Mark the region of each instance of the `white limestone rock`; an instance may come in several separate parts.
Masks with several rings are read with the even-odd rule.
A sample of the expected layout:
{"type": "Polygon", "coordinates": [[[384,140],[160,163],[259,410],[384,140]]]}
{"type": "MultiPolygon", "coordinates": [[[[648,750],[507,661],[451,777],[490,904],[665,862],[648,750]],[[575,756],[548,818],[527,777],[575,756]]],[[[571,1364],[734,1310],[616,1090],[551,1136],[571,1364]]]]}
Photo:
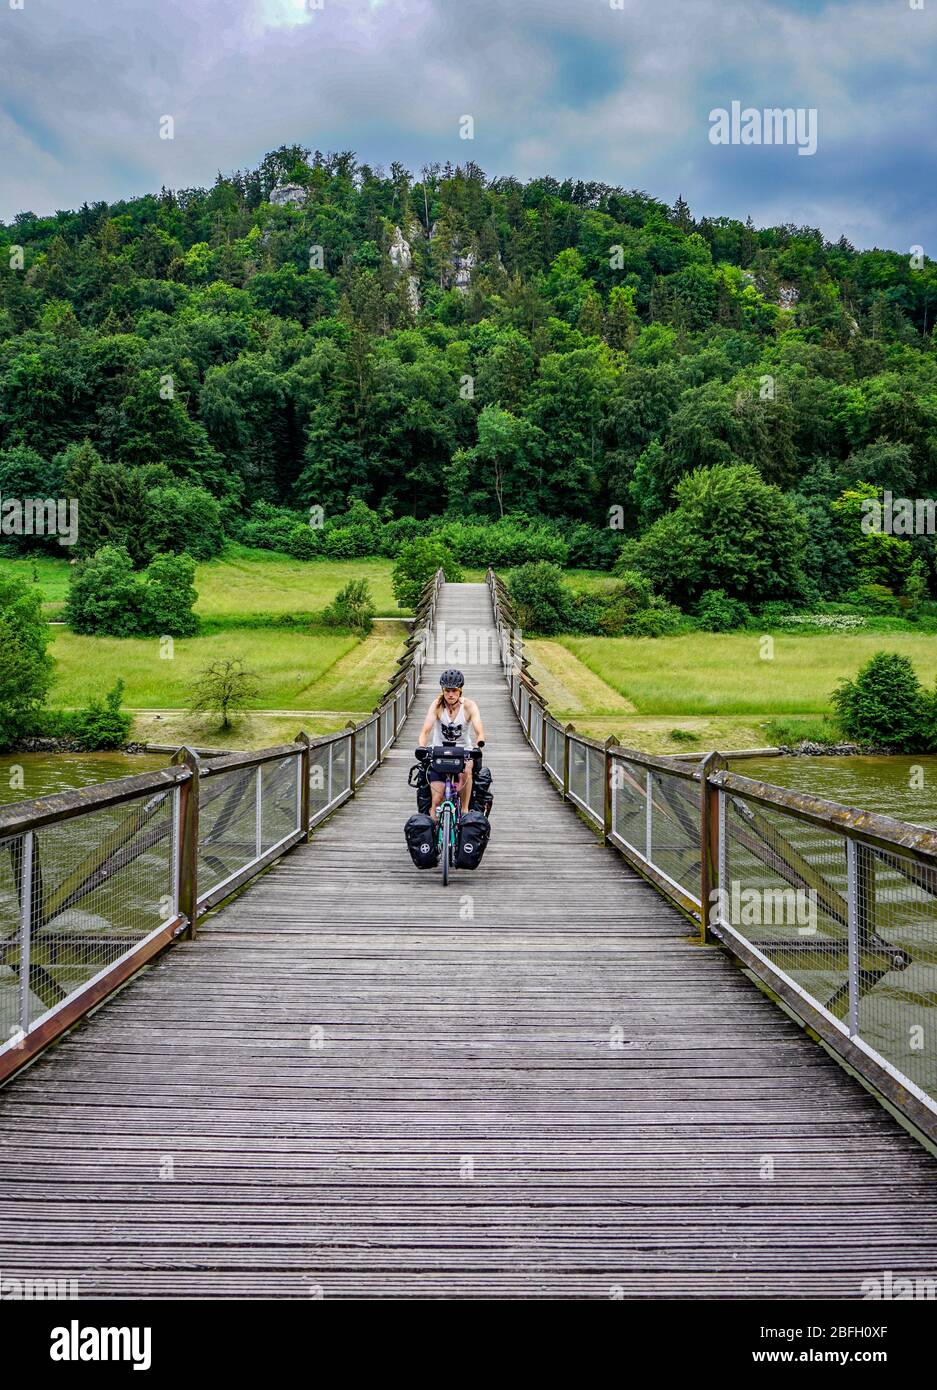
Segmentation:
{"type": "Polygon", "coordinates": [[[394,230],[393,237],[389,249],[389,257],[394,267],[399,271],[408,271],[412,263],[412,256],[410,244],[403,236],[401,229],[398,225],[394,230]]]}
{"type": "Polygon", "coordinates": [[[297,206],[303,204],[306,198],[306,189],[300,185],[291,183],[278,186],[271,191],[269,199],[272,206],[297,206]]]}

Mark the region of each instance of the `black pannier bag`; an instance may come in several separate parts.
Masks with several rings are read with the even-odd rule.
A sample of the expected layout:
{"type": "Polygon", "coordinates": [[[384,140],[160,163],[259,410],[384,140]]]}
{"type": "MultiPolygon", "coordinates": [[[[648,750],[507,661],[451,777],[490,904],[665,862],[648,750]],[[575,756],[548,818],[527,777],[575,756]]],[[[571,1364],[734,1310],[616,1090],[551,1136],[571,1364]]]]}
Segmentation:
{"type": "Polygon", "coordinates": [[[493,797],[491,791],[491,771],[487,768],[481,768],[475,774],[473,780],[470,805],[470,810],[482,812],[486,817],[490,815],[493,802],[493,797]]]}
{"type": "Polygon", "coordinates": [[[415,814],[408,819],[404,828],[408,848],[411,858],[416,866],[421,869],[434,867],[438,861],[438,854],[436,828],[430,816],[425,814],[415,814]]]}
{"type": "Polygon", "coordinates": [[[490,826],[486,816],[480,812],[470,810],[461,817],[459,822],[455,866],[459,868],[474,869],[480,863],[490,835],[490,826]]]}
{"type": "Polygon", "coordinates": [[[432,795],[425,769],[419,764],[414,764],[410,770],[408,781],[410,786],[416,788],[416,797],[417,811],[424,815],[428,813],[431,803],[432,795]]]}

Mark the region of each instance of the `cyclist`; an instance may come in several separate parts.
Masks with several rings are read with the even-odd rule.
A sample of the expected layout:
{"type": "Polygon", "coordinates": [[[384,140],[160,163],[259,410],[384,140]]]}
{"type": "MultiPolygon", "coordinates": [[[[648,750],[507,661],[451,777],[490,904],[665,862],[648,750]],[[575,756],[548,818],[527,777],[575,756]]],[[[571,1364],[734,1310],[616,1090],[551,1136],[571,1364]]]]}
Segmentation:
{"type": "MultiPolygon", "coordinates": [[[[457,745],[470,749],[484,747],[484,731],[479,710],[475,701],[463,697],[464,676],[461,671],[451,668],[444,671],[440,678],[441,693],[431,702],[419,738],[420,747],[448,744],[457,745]]],[[[467,760],[464,772],[454,783],[459,792],[463,813],[469,810],[472,782],[473,760],[467,760]]],[[[437,811],[445,790],[445,774],[428,771],[432,799],[430,814],[435,823],[437,811]]]]}

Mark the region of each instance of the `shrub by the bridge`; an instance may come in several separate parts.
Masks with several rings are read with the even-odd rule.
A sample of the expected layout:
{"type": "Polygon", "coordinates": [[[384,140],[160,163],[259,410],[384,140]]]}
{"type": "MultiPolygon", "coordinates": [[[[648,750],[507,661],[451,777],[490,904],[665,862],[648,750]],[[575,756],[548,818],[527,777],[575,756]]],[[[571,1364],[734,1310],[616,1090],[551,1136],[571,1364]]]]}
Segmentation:
{"type": "Polygon", "coordinates": [[[908,656],[879,651],[860,670],[854,679],[842,682],[835,690],[832,699],[840,728],[847,737],[861,743],[889,746],[903,752],[914,752],[933,745],[934,729],[934,699],[922,688],[908,656]]]}

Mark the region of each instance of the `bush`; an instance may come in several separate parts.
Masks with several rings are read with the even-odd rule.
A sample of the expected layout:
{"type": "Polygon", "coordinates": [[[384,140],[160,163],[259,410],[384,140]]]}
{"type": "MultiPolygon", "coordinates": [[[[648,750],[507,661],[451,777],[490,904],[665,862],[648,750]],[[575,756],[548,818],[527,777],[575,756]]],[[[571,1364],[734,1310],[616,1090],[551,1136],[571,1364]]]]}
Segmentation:
{"type": "Polygon", "coordinates": [[[186,552],[198,560],[207,560],[221,552],[224,542],[221,506],[216,498],[204,488],[181,483],[173,485],[150,488],[146,493],[147,509],[143,531],[144,545],[149,554],[186,552]]]}
{"type": "Polygon", "coordinates": [[[132,717],[121,709],[124,687],[123,680],[118,680],[102,701],[93,699],[88,707],[72,716],[69,733],[80,748],[88,751],[120,748],[127,742],[132,717]]]}
{"type": "Polygon", "coordinates": [[[857,742],[891,746],[902,752],[917,751],[927,743],[933,704],[922,688],[909,658],[900,654],[879,651],[860,670],[854,680],[842,682],[833,693],[832,700],[840,728],[847,737],[857,742]]]}
{"type": "Polygon", "coordinates": [[[462,571],[453,553],[440,539],[421,537],[402,546],[392,571],[393,591],[399,607],[411,607],[415,605],[426,582],[442,567],[447,581],[460,582],[462,578],[462,571]]]}
{"type": "Polygon", "coordinates": [[[71,577],[65,608],[66,623],[78,634],[118,636],[155,635],[189,636],[197,631],[198,624],[193,608],[197,595],[193,584],[195,564],[189,555],[156,555],[140,578],[135,574],[130,556],[123,547],[105,546],[77,565],[71,577]]]}
{"type": "Polygon", "coordinates": [[[544,562],[522,565],[510,576],[509,589],[514,602],[517,620],[522,631],[549,636],[562,631],[568,631],[572,625],[574,612],[571,595],[563,580],[562,572],[557,566],[544,562]]]}
{"type": "Polygon", "coordinates": [[[573,567],[603,570],[611,570],[620,552],[622,541],[621,533],[608,526],[597,527],[577,522],[565,530],[564,537],[568,550],[568,564],[573,567]]]}
{"type": "Polygon", "coordinates": [[[352,580],[339,591],[332,603],[323,611],[322,620],[328,626],[346,628],[362,636],[368,635],[372,631],[375,609],[369,584],[366,580],[352,580]]]}
{"type": "Polygon", "coordinates": [[[881,616],[898,616],[901,611],[900,603],[890,588],[883,584],[866,582],[858,585],[847,593],[845,597],[848,603],[866,613],[881,616]]]}
{"type": "MultiPolygon", "coordinates": [[[[249,547],[279,551],[292,554],[301,546],[310,545],[312,554],[318,550],[320,533],[310,528],[300,513],[281,508],[264,501],[257,501],[253,506],[247,519],[236,526],[236,534],[241,543],[249,547]],[[301,536],[309,536],[309,542],[299,540],[301,536]]],[[[308,558],[308,556],[296,554],[296,558],[308,558]]]]}
{"type": "Polygon", "coordinates": [[[9,578],[0,573],[0,746],[7,745],[28,730],[29,723],[42,707],[52,682],[53,664],[47,650],[50,632],[42,612],[41,598],[37,590],[25,580],[9,578]]]}
{"type": "Polygon", "coordinates": [[[763,627],[769,627],[779,624],[793,613],[793,606],[789,603],[782,601],[772,601],[762,605],[758,612],[758,624],[763,627]]]}
{"type": "Polygon", "coordinates": [[[663,600],[655,597],[647,608],[634,614],[626,628],[626,635],[634,636],[659,637],[671,635],[685,626],[685,619],[679,609],[663,600]]]}
{"type": "Polygon", "coordinates": [[[140,632],[146,635],[192,636],[198,629],[198,620],[193,610],[197,595],[194,585],[195,563],[188,554],[174,555],[165,554],[155,556],[144,573],[140,607],[140,632]]]}
{"type": "Polygon", "coordinates": [[[303,561],[308,561],[319,555],[322,544],[322,531],[313,528],[306,524],[296,523],[289,531],[286,540],[286,550],[291,557],[303,561]]]}
{"type": "Polygon", "coordinates": [[[751,617],[748,607],[739,600],[731,598],[721,589],[711,589],[705,591],[698,601],[695,610],[700,627],[709,632],[729,632],[744,627],[751,617]]]}
{"type": "Polygon", "coordinates": [[[132,559],[124,547],[108,545],[101,548],[88,558],[78,563],[71,575],[65,609],[65,620],[73,632],[94,635],[130,636],[140,631],[141,588],[135,576],[132,559]]]}

